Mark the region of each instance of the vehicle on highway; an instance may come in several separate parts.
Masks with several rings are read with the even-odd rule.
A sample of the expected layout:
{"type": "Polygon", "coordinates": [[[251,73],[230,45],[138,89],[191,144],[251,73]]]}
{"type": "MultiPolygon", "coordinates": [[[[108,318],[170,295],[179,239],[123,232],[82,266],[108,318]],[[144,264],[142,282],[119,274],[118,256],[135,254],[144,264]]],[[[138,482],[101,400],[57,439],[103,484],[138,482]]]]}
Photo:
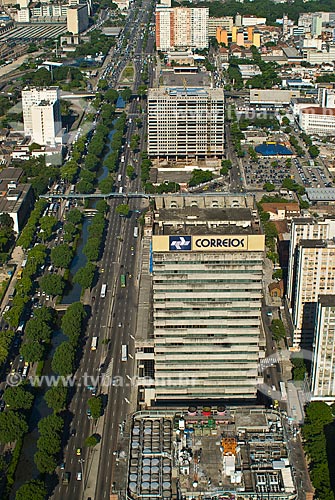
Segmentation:
{"type": "Polygon", "coordinates": [[[22,378],[26,378],[27,377],[29,368],[29,364],[27,365],[25,365],[23,369],[22,376],[22,378]]]}
{"type": "Polygon", "coordinates": [[[122,185],[119,189],[119,194],[122,194],[123,193],[123,189],[122,185]]]}
{"type": "Polygon", "coordinates": [[[62,462],[60,465],[60,469],[63,470],[65,469],[65,462],[62,462]]]}
{"type": "Polygon", "coordinates": [[[69,484],[70,478],[70,472],[64,472],[62,475],[62,484],[69,484]]]}
{"type": "Polygon", "coordinates": [[[139,237],[138,236],[139,230],[138,226],[135,226],[134,229],[134,233],[133,233],[135,238],[139,237]]]}
{"type": "Polygon", "coordinates": [[[97,348],[98,337],[96,336],[95,335],[92,339],[91,344],[91,351],[95,351],[97,348]]]}
{"type": "Polygon", "coordinates": [[[126,287],[126,277],[123,273],[120,277],[121,287],[122,288],[126,287]]]}
{"type": "Polygon", "coordinates": [[[118,176],[118,182],[121,182],[122,180],[122,176],[120,173],[118,176]]]}
{"type": "Polygon", "coordinates": [[[128,360],[128,345],[124,345],[126,344],[122,345],[121,356],[121,361],[123,362],[128,360]]]}
{"type": "Polygon", "coordinates": [[[76,476],[76,480],[81,481],[82,479],[82,473],[81,472],[77,472],[76,476]]]}
{"type": "Polygon", "coordinates": [[[76,450],[76,454],[77,456],[81,456],[81,448],[77,448],[76,450]]]}
{"type": "Polygon", "coordinates": [[[105,298],[106,294],[107,286],[107,284],[103,284],[101,289],[100,296],[101,298],[105,298]]]}
{"type": "Polygon", "coordinates": [[[72,437],[74,437],[76,434],[76,430],[74,429],[72,429],[70,435],[72,437]]]}

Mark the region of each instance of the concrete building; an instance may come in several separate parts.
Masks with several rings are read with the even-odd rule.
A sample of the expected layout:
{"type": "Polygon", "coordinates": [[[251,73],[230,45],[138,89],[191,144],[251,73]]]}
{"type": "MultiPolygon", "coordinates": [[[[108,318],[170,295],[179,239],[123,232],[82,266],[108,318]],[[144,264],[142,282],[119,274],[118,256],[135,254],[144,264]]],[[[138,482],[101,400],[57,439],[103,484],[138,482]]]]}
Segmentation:
{"type": "Polygon", "coordinates": [[[230,196],[231,207],[222,207],[223,200],[212,200],[212,206],[204,209],[197,205],[203,203],[203,196],[194,196],[187,207],[176,197],[167,207],[155,211],[153,219],[152,254],[155,385],[155,401],[195,399],[253,400],[256,396],[257,386],[261,381],[259,374],[259,359],[265,355],[261,348],[260,331],[260,310],[261,306],[264,251],[264,237],[260,232],[257,210],[239,207],[239,197],[230,196]]]}
{"type": "Polygon", "coordinates": [[[224,96],[223,89],[197,88],[170,88],[165,87],[161,88],[148,89],[148,154],[153,157],[180,158],[195,158],[222,157],[224,150],[224,96]]]}
{"type": "Polygon", "coordinates": [[[292,305],[294,301],[294,287],[297,264],[297,247],[301,239],[302,240],[315,240],[332,239],[335,235],[335,219],[326,218],[317,220],[309,217],[303,218],[293,218],[291,224],[290,247],[288,273],[287,295],[289,303],[292,305]]]}
{"type": "Polygon", "coordinates": [[[223,17],[210,17],[208,20],[208,36],[211,37],[215,37],[216,35],[216,31],[218,27],[225,29],[230,33],[231,33],[234,23],[233,17],[231,16],[225,16],[223,17]]]}
{"type": "Polygon", "coordinates": [[[39,88],[35,87],[30,89],[24,89],[22,92],[22,102],[24,129],[25,135],[31,137],[31,140],[41,145],[52,145],[62,142],[62,129],[60,108],[59,91],[59,87],[51,87],[39,88]]]}
{"type": "Polygon", "coordinates": [[[242,18],[242,25],[243,27],[261,25],[265,25],[266,23],[266,18],[264,17],[259,17],[252,15],[244,15],[242,18]]]}
{"type": "Polygon", "coordinates": [[[85,2],[84,4],[79,4],[70,6],[67,10],[67,29],[71,34],[75,35],[83,32],[87,29],[89,24],[88,11],[88,6],[85,2]]]}
{"type": "Polygon", "coordinates": [[[306,107],[308,108],[301,109],[299,113],[299,124],[301,129],[308,135],[313,134],[317,134],[323,136],[335,136],[335,108],[315,107],[306,107]]]}
{"type": "Polygon", "coordinates": [[[19,233],[28,217],[34,205],[34,198],[33,191],[30,184],[20,184],[20,178],[23,173],[23,169],[10,167],[8,168],[4,168],[0,173],[0,214],[6,213],[11,217],[14,223],[13,228],[16,233],[19,233]]]}
{"type": "Polygon", "coordinates": [[[157,50],[169,50],[185,48],[195,48],[202,49],[208,47],[208,28],[209,8],[193,8],[183,7],[169,8],[163,5],[158,5],[156,9],[156,44],[157,50]]]}
{"type": "Polygon", "coordinates": [[[317,13],[316,13],[312,15],[311,31],[311,35],[317,37],[321,35],[322,31],[322,16],[317,13]]]}
{"type": "Polygon", "coordinates": [[[311,347],[313,340],[316,306],[318,295],[324,293],[334,293],[335,289],[334,279],[335,263],[334,241],[335,233],[335,219],[328,218],[316,220],[309,218],[292,218],[291,230],[287,293],[288,303],[291,310],[294,330],[293,347],[297,349],[301,346],[311,347]]]}
{"type": "Polygon", "coordinates": [[[288,105],[291,101],[292,98],[300,98],[300,90],[290,90],[268,89],[250,89],[250,104],[255,105],[277,105],[279,106],[284,105],[288,105]]]}
{"type": "Polygon", "coordinates": [[[335,90],[333,87],[332,89],[326,88],[319,88],[318,91],[318,100],[320,107],[333,108],[335,108],[335,90]]]}
{"type": "Polygon", "coordinates": [[[315,335],[313,355],[312,366],[311,385],[312,399],[332,402],[335,401],[335,352],[334,348],[335,338],[335,295],[319,295],[317,305],[315,327],[315,335]]]}

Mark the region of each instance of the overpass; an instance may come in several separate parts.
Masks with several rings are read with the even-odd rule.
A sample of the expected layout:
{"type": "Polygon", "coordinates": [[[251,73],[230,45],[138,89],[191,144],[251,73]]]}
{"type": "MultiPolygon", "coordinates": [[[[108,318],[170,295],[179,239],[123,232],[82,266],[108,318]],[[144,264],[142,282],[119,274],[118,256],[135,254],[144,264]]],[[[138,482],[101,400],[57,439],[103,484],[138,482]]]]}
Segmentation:
{"type": "Polygon", "coordinates": [[[64,99],[72,99],[91,98],[95,98],[96,96],[96,92],[91,91],[75,92],[77,93],[71,92],[69,92],[61,91],[61,98],[64,99]]]}
{"type": "Polygon", "coordinates": [[[38,197],[48,199],[97,199],[118,198],[123,199],[136,198],[153,199],[156,197],[168,196],[179,197],[192,197],[201,195],[206,196],[215,196],[222,197],[220,196],[230,197],[252,195],[260,194],[255,191],[228,192],[212,191],[205,191],[207,192],[192,193],[186,192],[154,194],[142,193],[143,192],[127,193],[119,193],[113,192],[105,194],[100,193],[84,194],[79,193],[65,194],[43,194],[38,197]]]}

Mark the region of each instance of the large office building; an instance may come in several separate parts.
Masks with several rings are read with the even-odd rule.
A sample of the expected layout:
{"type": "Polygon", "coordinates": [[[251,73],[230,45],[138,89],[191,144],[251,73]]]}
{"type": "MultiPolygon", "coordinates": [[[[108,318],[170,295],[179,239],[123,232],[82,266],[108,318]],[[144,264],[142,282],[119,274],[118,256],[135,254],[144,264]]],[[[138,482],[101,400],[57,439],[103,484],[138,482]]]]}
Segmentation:
{"type": "Polygon", "coordinates": [[[148,90],[148,152],[150,156],[160,158],[196,158],[221,157],[224,152],[224,96],[223,89],[199,88],[184,88],[180,87],[174,88],[163,87],[148,90]]]}
{"type": "Polygon", "coordinates": [[[35,142],[41,145],[53,145],[62,143],[62,129],[60,105],[60,95],[58,87],[51,87],[39,88],[36,87],[22,90],[22,102],[24,129],[25,135],[31,138],[32,142],[35,142]]]}
{"type": "Polygon", "coordinates": [[[333,239],[331,240],[300,240],[297,249],[297,263],[295,283],[295,297],[293,307],[293,320],[294,330],[293,347],[304,347],[309,348],[312,346],[314,338],[314,329],[317,303],[319,294],[335,294],[335,244],[333,239]]]}
{"type": "Polygon", "coordinates": [[[80,4],[74,5],[69,6],[67,10],[67,29],[70,33],[75,35],[81,33],[87,29],[89,24],[88,10],[88,6],[85,2],[84,4],[80,4]]]}
{"type": "Polygon", "coordinates": [[[208,47],[208,28],[209,8],[196,8],[180,7],[170,8],[164,5],[158,5],[156,11],[156,48],[163,51],[186,48],[203,49],[208,47]]]}
{"type": "Polygon", "coordinates": [[[334,348],[335,338],[335,295],[320,295],[318,298],[316,314],[314,348],[312,366],[311,387],[312,399],[316,400],[331,401],[335,401],[335,352],[334,348]]]}
{"type": "Polygon", "coordinates": [[[191,199],[180,197],[165,197],[162,206],[155,211],[153,219],[152,254],[155,386],[155,401],[170,400],[205,400],[209,399],[252,400],[256,397],[258,383],[262,382],[259,370],[259,361],[263,354],[260,336],[260,320],[264,251],[264,235],[260,234],[258,214],[251,197],[233,195],[225,197],[211,197],[195,196],[191,199]]]}

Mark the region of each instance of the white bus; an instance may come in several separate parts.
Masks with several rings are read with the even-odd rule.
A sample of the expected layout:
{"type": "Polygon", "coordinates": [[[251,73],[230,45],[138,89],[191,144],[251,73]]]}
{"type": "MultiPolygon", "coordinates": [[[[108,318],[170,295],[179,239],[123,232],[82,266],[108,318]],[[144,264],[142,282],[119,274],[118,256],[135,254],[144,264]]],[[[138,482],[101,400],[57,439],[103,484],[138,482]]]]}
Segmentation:
{"type": "Polygon", "coordinates": [[[138,236],[138,227],[136,227],[138,226],[134,227],[134,233],[133,233],[135,238],[139,237],[138,236]]]}
{"type": "Polygon", "coordinates": [[[123,187],[120,187],[119,190],[119,194],[122,194],[123,192],[123,187]]]}
{"type": "Polygon", "coordinates": [[[107,284],[103,284],[101,290],[100,296],[101,298],[105,298],[106,294],[107,284]]]}
{"type": "Polygon", "coordinates": [[[96,336],[92,338],[91,347],[91,351],[95,351],[97,347],[98,336],[97,338],[96,336]]]}
{"type": "Polygon", "coordinates": [[[122,362],[127,361],[128,357],[128,345],[122,345],[121,358],[122,362]]]}
{"type": "Polygon", "coordinates": [[[75,191],[75,185],[73,185],[75,184],[71,185],[70,190],[70,194],[73,194],[75,191]]]}
{"type": "Polygon", "coordinates": [[[287,401],[287,393],[286,389],[285,382],[280,382],[281,399],[283,401],[287,401]]]}
{"type": "Polygon", "coordinates": [[[65,208],[65,209],[67,212],[70,208],[70,201],[68,201],[70,200],[66,201],[65,208]]]}
{"type": "Polygon", "coordinates": [[[122,180],[122,176],[120,173],[118,176],[118,182],[121,182],[122,180]]]}

